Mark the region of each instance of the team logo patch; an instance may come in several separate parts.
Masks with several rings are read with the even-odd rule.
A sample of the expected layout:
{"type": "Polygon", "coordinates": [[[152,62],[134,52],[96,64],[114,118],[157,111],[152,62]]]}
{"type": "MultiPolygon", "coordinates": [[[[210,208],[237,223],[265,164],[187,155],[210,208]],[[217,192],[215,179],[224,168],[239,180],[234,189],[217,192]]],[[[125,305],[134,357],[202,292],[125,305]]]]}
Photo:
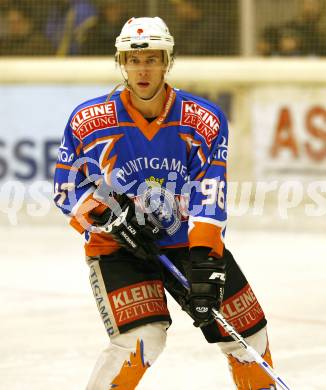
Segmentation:
{"type": "Polygon", "coordinates": [[[161,229],[164,229],[168,235],[172,236],[174,234],[180,229],[181,225],[181,217],[179,208],[174,195],[169,191],[166,188],[162,187],[155,182],[147,181],[148,187],[144,192],[142,196],[142,204],[144,205],[146,213],[148,213],[149,217],[154,224],[161,229]]]}
{"type": "Polygon", "coordinates": [[[87,136],[95,131],[107,128],[114,127],[118,126],[118,122],[117,118],[115,102],[111,101],[109,102],[101,103],[84,108],[78,111],[71,120],[70,125],[73,130],[74,135],[81,141],[87,136]]]}
{"type": "Polygon", "coordinates": [[[206,144],[210,147],[213,140],[217,137],[219,130],[220,126],[220,122],[217,116],[215,115],[207,109],[191,101],[182,101],[181,125],[189,126],[195,129],[205,140],[206,144]]]}

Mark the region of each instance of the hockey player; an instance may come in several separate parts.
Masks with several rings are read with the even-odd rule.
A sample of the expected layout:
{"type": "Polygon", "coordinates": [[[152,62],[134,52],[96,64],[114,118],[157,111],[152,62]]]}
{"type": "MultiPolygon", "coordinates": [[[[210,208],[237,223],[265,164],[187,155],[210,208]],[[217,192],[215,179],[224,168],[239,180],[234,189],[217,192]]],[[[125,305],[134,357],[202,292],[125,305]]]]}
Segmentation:
{"type": "Polygon", "coordinates": [[[87,387],[88,390],[135,389],[142,377],[164,349],[168,327],[171,322],[164,290],[168,291],[188,314],[209,343],[217,343],[228,360],[236,388],[244,390],[272,389],[276,385],[239,345],[235,343],[213,319],[210,313],[212,306],[217,307],[229,321],[268,362],[272,365],[266,330],[266,319],[259,303],[246,279],[230,252],[224,246],[226,219],[226,167],[228,135],[228,125],[224,114],[216,105],[202,98],[173,88],[166,83],[165,78],[172,64],[174,41],[165,23],[159,18],[131,18],[125,25],[116,40],[116,60],[121,68],[125,83],[122,90],[83,103],[75,109],[68,120],[61,147],[65,154],[59,153],[55,176],[55,202],[70,219],[70,224],[86,237],[85,249],[90,271],[90,281],[99,311],[110,339],[108,346],[98,358],[87,387]],[[164,253],[187,275],[192,285],[189,293],[155,260],[158,253],[164,253]]]}

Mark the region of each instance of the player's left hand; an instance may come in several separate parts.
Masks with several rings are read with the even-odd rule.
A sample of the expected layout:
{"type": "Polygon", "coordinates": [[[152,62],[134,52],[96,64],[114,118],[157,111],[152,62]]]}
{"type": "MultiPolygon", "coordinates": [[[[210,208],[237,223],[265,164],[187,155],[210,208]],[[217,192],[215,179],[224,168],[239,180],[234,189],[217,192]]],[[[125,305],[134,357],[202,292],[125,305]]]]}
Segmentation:
{"type": "Polygon", "coordinates": [[[101,231],[109,234],[123,247],[131,252],[138,258],[146,259],[155,258],[159,253],[159,249],[155,242],[157,240],[161,237],[161,232],[159,228],[152,223],[146,213],[142,213],[141,216],[137,214],[134,202],[126,195],[122,194],[117,196],[115,204],[118,206],[114,209],[108,208],[100,215],[97,215],[91,212],[90,216],[93,220],[95,225],[99,227],[101,231]]]}
{"type": "Polygon", "coordinates": [[[225,262],[224,258],[217,258],[209,256],[210,248],[202,247],[195,247],[190,250],[191,270],[191,275],[190,279],[191,283],[191,287],[189,297],[189,310],[195,321],[194,326],[202,326],[214,321],[211,312],[213,307],[219,309],[223,299],[226,275],[225,268],[225,262]]]}

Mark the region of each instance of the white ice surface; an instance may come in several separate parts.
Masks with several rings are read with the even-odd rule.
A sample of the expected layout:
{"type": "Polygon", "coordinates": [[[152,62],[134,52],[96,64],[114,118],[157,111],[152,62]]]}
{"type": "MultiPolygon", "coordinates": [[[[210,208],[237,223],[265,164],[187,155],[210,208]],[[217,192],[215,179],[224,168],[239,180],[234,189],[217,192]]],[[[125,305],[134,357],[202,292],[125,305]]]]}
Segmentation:
{"type": "MultiPolygon", "coordinates": [[[[82,239],[68,227],[26,226],[0,228],[0,303],[1,307],[0,324],[0,390],[84,390],[97,355],[107,344],[106,335],[98,314],[88,282],[88,269],[84,261],[82,239]]],[[[276,371],[296,390],[326,390],[326,241],[324,233],[307,233],[242,231],[229,229],[227,243],[252,285],[269,320],[269,335],[276,371]]],[[[194,390],[233,389],[227,365],[217,346],[207,344],[199,331],[193,327],[190,321],[170,299],[169,304],[174,321],[168,333],[168,341],[166,349],[157,362],[147,372],[138,390],[194,390]]]]}

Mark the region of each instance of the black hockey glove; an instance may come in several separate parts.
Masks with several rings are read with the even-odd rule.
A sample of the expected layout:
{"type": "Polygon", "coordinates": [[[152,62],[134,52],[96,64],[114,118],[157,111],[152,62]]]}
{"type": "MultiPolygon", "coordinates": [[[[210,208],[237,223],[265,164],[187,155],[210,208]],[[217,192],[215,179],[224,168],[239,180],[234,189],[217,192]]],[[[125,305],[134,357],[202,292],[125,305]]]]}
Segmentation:
{"type": "Polygon", "coordinates": [[[134,203],[129,197],[124,194],[117,196],[109,202],[110,208],[106,209],[100,216],[90,212],[90,216],[93,220],[95,225],[103,232],[110,234],[121,246],[130,251],[138,258],[147,259],[156,257],[159,252],[158,247],[155,242],[157,240],[161,237],[161,230],[149,220],[148,214],[144,213],[138,214],[137,213],[134,203]]]}
{"type": "Polygon", "coordinates": [[[211,310],[213,307],[219,309],[223,299],[225,280],[226,276],[225,269],[225,260],[222,258],[217,258],[209,256],[210,248],[202,247],[195,247],[190,250],[191,270],[191,274],[190,278],[191,282],[191,287],[189,297],[189,310],[195,321],[194,326],[203,326],[208,324],[213,321],[211,310]]]}

